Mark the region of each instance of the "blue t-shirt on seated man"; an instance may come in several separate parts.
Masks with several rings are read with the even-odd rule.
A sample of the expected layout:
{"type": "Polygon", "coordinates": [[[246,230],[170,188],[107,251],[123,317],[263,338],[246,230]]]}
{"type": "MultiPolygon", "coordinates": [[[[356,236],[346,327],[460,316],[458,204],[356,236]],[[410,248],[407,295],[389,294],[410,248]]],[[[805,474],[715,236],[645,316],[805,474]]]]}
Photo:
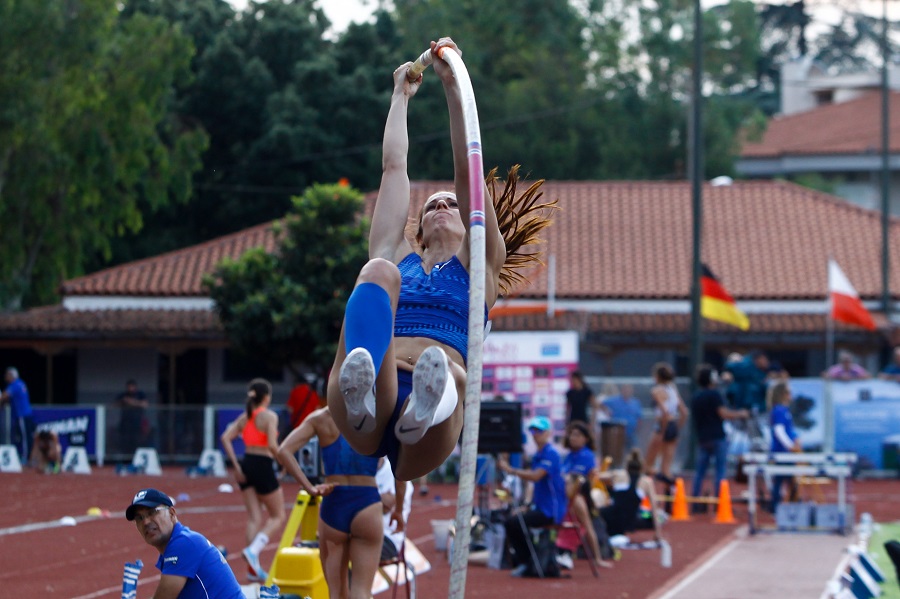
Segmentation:
{"type": "Polygon", "coordinates": [[[560,455],[550,442],[552,437],[552,425],[547,417],[537,416],[529,421],[528,428],[538,449],[531,461],[531,469],[527,470],[513,467],[503,458],[498,461],[499,468],[504,472],[534,483],[533,504],[522,513],[511,516],[504,524],[514,567],[512,574],[516,576],[522,576],[531,560],[526,539],[527,528],[536,528],[560,523],[567,512],[567,499],[561,465],[560,455]]]}
{"type": "Polygon", "coordinates": [[[126,519],[135,522],[138,531],[147,543],[159,550],[160,556],[155,566],[162,572],[155,596],[176,597],[180,599],[244,599],[244,595],[234,574],[221,552],[201,534],[193,531],[178,522],[173,502],[169,496],[155,489],[142,489],[136,494],[126,512],[126,519]]]}

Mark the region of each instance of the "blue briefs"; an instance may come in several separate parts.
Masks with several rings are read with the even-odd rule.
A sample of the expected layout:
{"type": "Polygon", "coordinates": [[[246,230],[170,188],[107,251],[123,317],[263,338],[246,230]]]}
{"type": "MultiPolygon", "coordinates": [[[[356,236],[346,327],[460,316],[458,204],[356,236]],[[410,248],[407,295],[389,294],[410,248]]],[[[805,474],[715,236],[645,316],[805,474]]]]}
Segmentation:
{"type": "Polygon", "coordinates": [[[349,535],[352,521],[357,514],[372,504],[381,503],[381,497],[376,487],[362,486],[353,486],[337,485],[332,491],[322,499],[319,516],[321,520],[331,527],[349,535]]]}
{"type": "Polygon", "coordinates": [[[391,463],[393,471],[396,472],[398,463],[400,444],[395,435],[395,427],[400,417],[402,408],[406,400],[412,391],[412,372],[397,369],[397,400],[393,412],[385,430],[378,448],[370,457],[386,457],[391,463]]]}

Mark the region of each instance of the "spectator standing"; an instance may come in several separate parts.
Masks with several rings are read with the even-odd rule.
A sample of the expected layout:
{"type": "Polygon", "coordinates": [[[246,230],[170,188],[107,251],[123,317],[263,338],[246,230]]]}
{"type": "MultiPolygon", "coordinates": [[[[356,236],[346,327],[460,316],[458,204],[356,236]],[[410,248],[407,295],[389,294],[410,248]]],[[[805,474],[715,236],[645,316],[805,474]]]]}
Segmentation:
{"type": "Polygon", "coordinates": [[[21,462],[25,464],[31,455],[35,426],[29,393],[25,382],[20,378],[18,370],[14,367],[8,367],[5,372],[6,389],[0,395],[0,406],[8,401],[11,407],[11,423],[12,443],[17,449],[21,462]]]}
{"type": "Polygon", "coordinates": [[[900,346],[894,348],[893,354],[893,361],[884,368],[879,374],[879,379],[888,380],[896,382],[900,382],[900,346]]]}
{"type": "Polygon", "coordinates": [[[714,493],[718,495],[720,483],[725,477],[728,451],[728,443],[722,421],[750,417],[747,409],[733,410],[725,406],[723,397],[717,388],[719,378],[716,371],[710,364],[701,364],[698,368],[696,379],[699,389],[692,399],[691,412],[695,428],[698,451],[698,457],[692,493],[695,498],[700,496],[707,468],[712,458],[715,460],[715,474],[714,493]]]}
{"type": "Polygon", "coordinates": [[[179,522],[173,501],[169,496],[156,489],[142,489],[136,494],[126,511],[126,520],[134,522],[144,541],[158,550],[160,556],[155,565],[162,572],[153,598],[182,599],[243,599],[244,595],[232,571],[220,550],[199,533],[193,531],[179,522]]]}
{"type": "Polygon", "coordinates": [[[725,367],[730,376],[730,382],[727,392],[728,397],[733,403],[731,407],[750,410],[751,412],[762,413],[766,412],[766,393],[770,364],[768,356],[760,350],[755,350],[739,360],[727,363],[725,367]]]}
{"type": "Polygon", "coordinates": [[[133,455],[138,447],[143,446],[146,435],[149,431],[149,421],[146,414],[149,404],[144,393],[138,389],[137,382],[133,379],[128,379],[125,390],[116,397],[116,404],[120,409],[119,433],[120,437],[120,450],[127,455],[133,455]]]}
{"type": "Polygon", "coordinates": [[[285,518],[285,506],[283,493],[275,473],[275,457],[278,452],[278,415],[270,409],[272,388],[270,383],[263,379],[254,379],[249,384],[244,412],[227,427],[220,437],[221,444],[234,467],[234,476],[240,488],[248,516],[246,531],[248,545],[241,553],[248,565],[249,574],[248,579],[252,581],[266,580],[267,574],[260,565],[259,556],[273,534],[283,526],[285,518]],[[240,435],[245,445],[244,458],[238,459],[232,443],[240,435]]]}
{"type": "Polygon", "coordinates": [[[829,368],[823,373],[823,377],[829,380],[843,381],[864,380],[870,378],[868,371],[859,364],[855,362],[853,354],[845,350],[841,350],[838,355],[838,362],[829,368]]]}
{"type": "Polygon", "coordinates": [[[580,371],[576,370],[570,374],[570,389],[566,392],[567,412],[567,424],[573,421],[578,421],[589,422],[588,413],[588,408],[593,405],[594,397],[592,390],[585,382],[583,375],[580,371]]]}
{"type": "Polygon", "coordinates": [[[669,486],[674,484],[671,468],[679,436],[688,416],[688,411],[678,391],[675,381],[675,373],[670,364],[662,362],[655,364],[652,371],[656,385],[651,389],[651,395],[656,407],[656,425],[647,451],[646,464],[648,473],[656,472],[656,477],[669,486]],[[659,456],[661,462],[659,470],[655,471],[656,461],[659,456]]]}
{"type": "Polygon", "coordinates": [[[289,430],[293,430],[299,426],[307,416],[317,409],[322,407],[319,395],[311,385],[306,381],[301,379],[293,388],[290,393],[286,406],[289,416],[289,430]]]}
{"type": "Polygon", "coordinates": [[[498,459],[498,466],[503,472],[534,483],[533,498],[532,505],[521,513],[517,513],[508,518],[504,524],[509,547],[512,553],[513,576],[523,576],[531,560],[526,537],[529,533],[528,528],[559,524],[565,515],[568,502],[561,470],[561,462],[559,454],[550,442],[552,436],[551,423],[546,417],[538,416],[529,420],[528,427],[538,449],[532,460],[532,466],[530,470],[514,468],[503,458],[498,459]]]}
{"type": "MultiPolygon", "coordinates": [[[[794,429],[792,416],[789,408],[792,398],[790,388],[787,382],[780,381],[773,384],[770,394],[772,405],[770,416],[771,438],[771,453],[801,452],[802,448],[797,434],[794,429]]],[[[776,513],[778,503],[780,502],[781,488],[792,477],[785,475],[775,475],[773,479],[772,487],[771,508],[772,513],[776,513]]]]}
{"type": "Polygon", "coordinates": [[[390,466],[390,462],[384,458],[379,458],[379,465],[376,474],[376,482],[382,503],[384,537],[381,554],[381,561],[389,560],[398,556],[405,539],[405,527],[411,512],[411,505],[414,488],[412,482],[396,480],[390,466]]]}
{"type": "Polygon", "coordinates": [[[634,394],[633,385],[625,383],[620,386],[620,393],[604,400],[604,404],[609,412],[612,421],[625,426],[626,449],[629,450],[637,446],[637,429],[642,413],[641,401],[634,394]]]}

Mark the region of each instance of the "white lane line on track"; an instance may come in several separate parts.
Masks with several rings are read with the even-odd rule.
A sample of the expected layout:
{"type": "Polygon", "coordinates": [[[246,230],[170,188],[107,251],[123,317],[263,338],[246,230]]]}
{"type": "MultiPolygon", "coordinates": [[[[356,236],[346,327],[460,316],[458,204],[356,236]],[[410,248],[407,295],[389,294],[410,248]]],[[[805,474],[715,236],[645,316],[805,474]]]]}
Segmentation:
{"type": "Polygon", "coordinates": [[[698,578],[734,549],[740,543],[741,539],[735,539],[724,547],[696,570],[692,572],[666,593],[657,599],[672,599],[681,591],[698,578]]]}
{"type": "MultiPolygon", "coordinates": [[[[59,519],[49,521],[32,523],[0,529],[0,537],[8,535],[25,533],[61,527],[70,526],[61,523],[59,519]]],[[[180,514],[193,514],[217,512],[230,512],[245,511],[245,506],[220,506],[218,507],[181,507],[177,508],[180,514]]],[[[124,518],[124,512],[115,512],[110,514],[109,518],[104,518],[96,516],[84,515],[74,517],[75,522],[78,524],[91,521],[101,521],[116,518],[124,518]]]]}

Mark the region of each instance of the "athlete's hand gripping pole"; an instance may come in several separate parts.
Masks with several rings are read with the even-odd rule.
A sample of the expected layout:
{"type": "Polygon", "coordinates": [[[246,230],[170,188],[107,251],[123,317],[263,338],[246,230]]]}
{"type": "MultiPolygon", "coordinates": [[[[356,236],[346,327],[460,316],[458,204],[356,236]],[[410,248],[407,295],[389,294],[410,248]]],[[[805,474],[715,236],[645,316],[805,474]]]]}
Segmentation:
{"type": "MultiPolygon", "coordinates": [[[[408,77],[410,81],[414,81],[416,79],[424,72],[426,68],[432,64],[434,57],[430,48],[421,54],[413,63],[413,64],[408,71],[408,77]]],[[[443,49],[439,50],[439,54],[441,57],[443,49]]]]}

